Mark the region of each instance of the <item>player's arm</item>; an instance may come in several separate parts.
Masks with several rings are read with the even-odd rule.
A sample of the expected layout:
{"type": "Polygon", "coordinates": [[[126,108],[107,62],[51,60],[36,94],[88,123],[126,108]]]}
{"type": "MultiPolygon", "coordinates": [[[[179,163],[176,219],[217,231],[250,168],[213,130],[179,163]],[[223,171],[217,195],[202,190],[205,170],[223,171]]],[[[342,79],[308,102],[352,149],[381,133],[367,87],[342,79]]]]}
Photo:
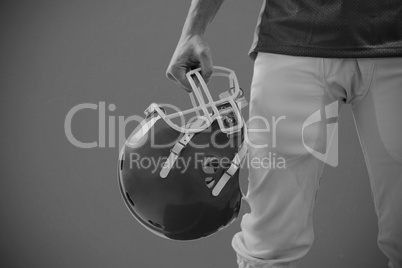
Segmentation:
{"type": "Polygon", "coordinates": [[[175,81],[188,91],[191,91],[191,87],[186,78],[185,73],[194,68],[201,67],[202,75],[205,81],[208,81],[213,72],[213,64],[209,46],[204,38],[207,27],[218,11],[224,0],[193,0],[190,7],[179,41],[171,60],[166,73],[167,77],[175,81]]]}

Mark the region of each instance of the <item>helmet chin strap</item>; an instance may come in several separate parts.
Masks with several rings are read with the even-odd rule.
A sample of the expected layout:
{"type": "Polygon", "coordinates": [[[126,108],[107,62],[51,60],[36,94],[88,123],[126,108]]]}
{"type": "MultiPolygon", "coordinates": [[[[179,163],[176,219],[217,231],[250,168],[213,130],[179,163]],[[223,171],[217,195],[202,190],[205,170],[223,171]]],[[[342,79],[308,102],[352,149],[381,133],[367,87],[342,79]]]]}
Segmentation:
{"type": "Polygon", "coordinates": [[[152,116],[151,116],[145,120],[142,121],[138,127],[134,130],[132,135],[127,139],[125,143],[128,147],[133,148],[139,147],[142,145],[141,141],[142,139],[149,131],[153,126],[161,117],[161,116],[157,114],[152,116]]]}
{"type": "Polygon", "coordinates": [[[227,169],[221,177],[218,182],[215,186],[212,191],[212,195],[214,196],[218,196],[227,183],[231,178],[238,170],[242,161],[246,155],[248,150],[247,145],[243,142],[240,147],[240,148],[234,157],[229,168],[227,169]]]}
{"type": "MultiPolygon", "coordinates": [[[[187,145],[188,144],[195,133],[185,132],[182,137],[174,146],[170,151],[172,151],[171,152],[168,158],[164,163],[162,167],[160,172],[160,176],[161,178],[165,178],[167,177],[175,162],[178,158],[179,157],[181,152],[187,145]]],[[[190,126],[189,124],[189,128],[192,128],[199,129],[205,121],[205,118],[201,117],[198,117],[190,126]]]]}

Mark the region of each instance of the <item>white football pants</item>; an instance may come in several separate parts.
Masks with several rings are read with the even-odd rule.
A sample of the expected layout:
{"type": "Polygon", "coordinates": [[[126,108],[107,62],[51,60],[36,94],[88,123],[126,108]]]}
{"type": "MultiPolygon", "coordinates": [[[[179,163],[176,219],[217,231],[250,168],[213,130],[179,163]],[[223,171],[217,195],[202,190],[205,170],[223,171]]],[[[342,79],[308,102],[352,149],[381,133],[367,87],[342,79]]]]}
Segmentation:
{"type": "Polygon", "coordinates": [[[249,179],[248,192],[244,199],[249,204],[251,211],[242,218],[241,231],[234,236],[232,245],[237,254],[239,267],[246,268],[296,267],[297,261],[308,252],[313,242],[313,209],[324,163],[333,164],[333,156],[326,159],[320,157],[334,145],[328,146],[331,134],[336,132],[332,126],[336,125],[333,108],[339,109],[342,103],[352,104],[353,113],[369,175],[379,226],[378,244],[380,248],[389,259],[391,268],[402,268],[402,58],[373,58],[349,59],[298,57],[266,53],[259,53],[255,62],[250,101],[249,140],[249,179]]]}

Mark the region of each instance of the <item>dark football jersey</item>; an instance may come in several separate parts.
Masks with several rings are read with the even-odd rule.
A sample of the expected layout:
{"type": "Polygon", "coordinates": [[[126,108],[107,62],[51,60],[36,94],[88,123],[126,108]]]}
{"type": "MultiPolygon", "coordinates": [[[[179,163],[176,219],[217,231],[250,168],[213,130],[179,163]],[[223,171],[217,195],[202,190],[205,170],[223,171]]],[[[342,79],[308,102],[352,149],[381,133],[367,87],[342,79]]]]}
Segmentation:
{"type": "Polygon", "coordinates": [[[254,41],[250,52],[251,58],[255,57],[256,52],[266,52],[299,56],[326,57],[336,57],[340,58],[351,57],[391,57],[402,56],[402,0],[266,0],[263,5],[256,29],[254,41]]]}

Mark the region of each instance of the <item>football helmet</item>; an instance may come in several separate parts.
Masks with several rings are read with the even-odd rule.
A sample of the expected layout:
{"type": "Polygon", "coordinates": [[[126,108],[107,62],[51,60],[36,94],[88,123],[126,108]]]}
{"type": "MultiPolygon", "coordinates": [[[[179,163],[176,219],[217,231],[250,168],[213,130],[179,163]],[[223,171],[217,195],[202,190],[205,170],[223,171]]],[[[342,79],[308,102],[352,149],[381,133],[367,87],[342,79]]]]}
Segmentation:
{"type": "Polygon", "coordinates": [[[186,75],[192,87],[190,97],[193,108],[168,114],[163,106],[153,103],[145,111],[146,117],[128,138],[120,152],[118,168],[120,190],[127,207],[137,221],[150,231],[162,237],[175,240],[191,240],[209,236],[228,225],[237,218],[241,203],[242,196],[238,179],[240,165],[247,152],[244,140],[246,132],[241,110],[247,103],[233,71],[222,67],[214,67],[213,76],[220,76],[229,78],[229,89],[219,95],[218,101],[213,99],[200,72],[200,68],[190,71],[186,75]],[[186,123],[185,115],[195,114],[186,123]],[[180,124],[174,122],[174,119],[180,119],[180,124]]]}

